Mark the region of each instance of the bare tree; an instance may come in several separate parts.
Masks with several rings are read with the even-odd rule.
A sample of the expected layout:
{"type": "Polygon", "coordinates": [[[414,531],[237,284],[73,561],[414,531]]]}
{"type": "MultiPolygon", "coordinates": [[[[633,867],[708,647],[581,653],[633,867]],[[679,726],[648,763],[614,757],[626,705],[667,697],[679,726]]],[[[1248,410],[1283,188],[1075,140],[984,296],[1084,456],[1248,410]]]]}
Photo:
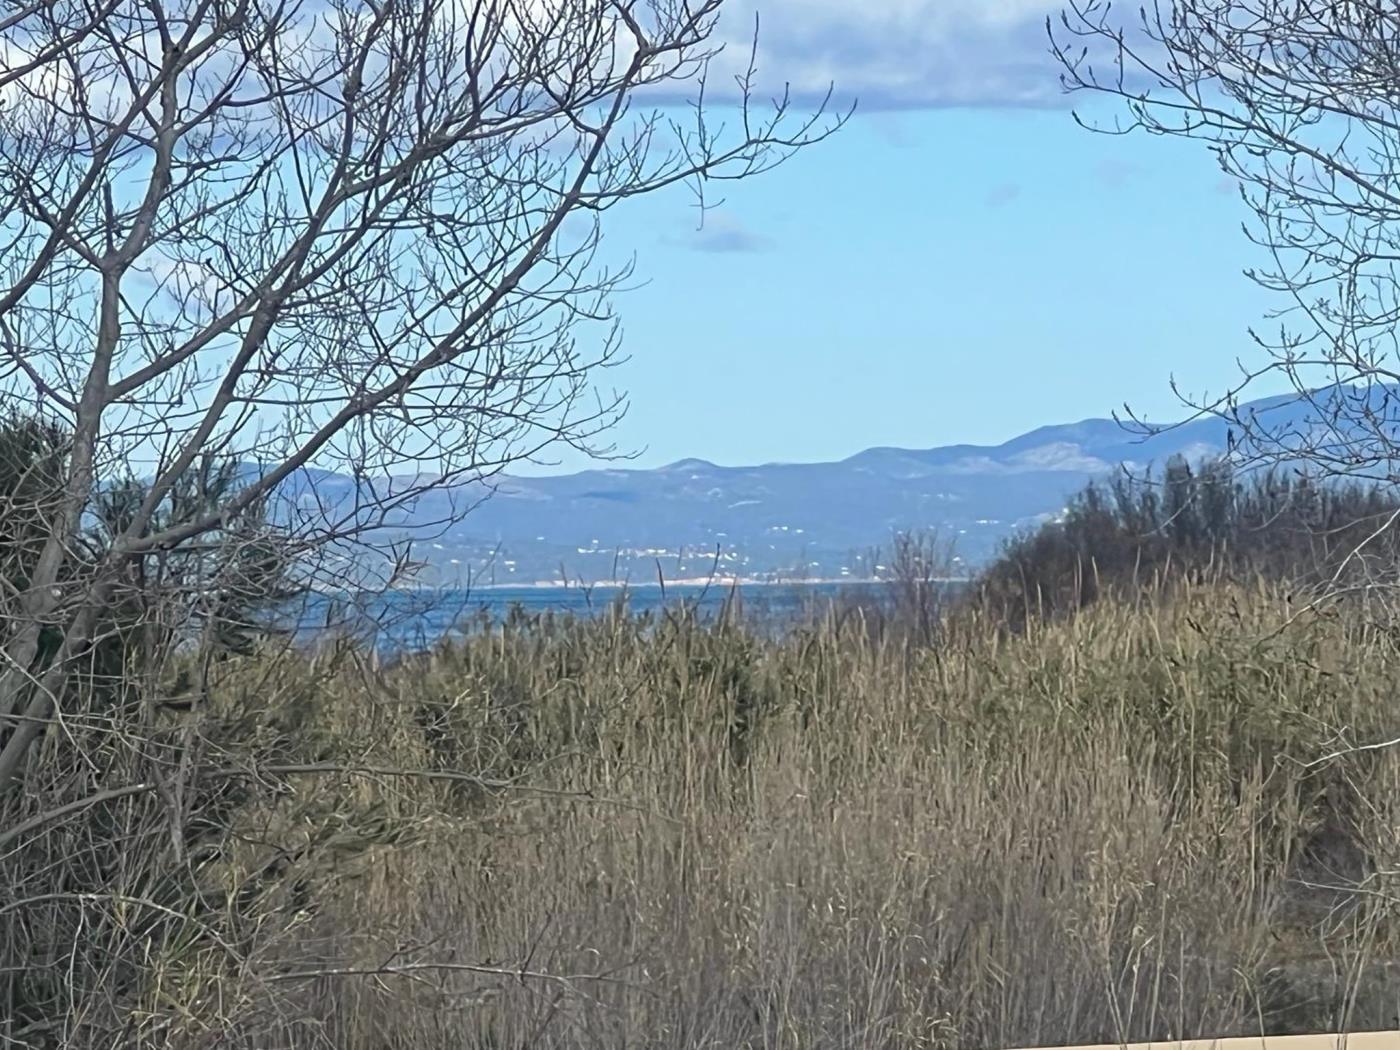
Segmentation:
{"type": "Polygon", "coordinates": [[[1225,176],[1237,182],[1252,219],[1245,232],[1268,260],[1247,273],[1256,283],[1281,296],[1277,330],[1251,333],[1265,360],[1245,368],[1240,386],[1200,408],[1231,410],[1238,396],[1264,374],[1282,375],[1317,411],[1316,428],[1276,430],[1266,419],[1234,417],[1251,452],[1305,459],[1327,470],[1393,481],[1397,435],[1395,397],[1387,388],[1400,378],[1394,330],[1400,309],[1400,61],[1400,10],[1376,0],[1160,0],[1127,17],[1100,0],[1074,0],[1049,31],[1067,89],[1117,97],[1127,118],[1107,123],[1080,118],[1091,129],[1121,134],[1137,131],[1202,140],[1216,157],[1225,176]],[[1316,391],[1339,385],[1361,389],[1316,391]]]}
{"type": "Polygon", "coordinates": [[[609,296],[628,275],[599,257],[602,214],[619,202],[681,182],[695,187],[761,172],[840,124],[824,111],[796,118],[786,95],[756,110],[753,61],[731,90],[738,103],[718,124],[705,97],[721,0],[20,0],[0,6],[0,394],[6,406],[60,421],[71,435],[44,509],[44,539],[4,622],[0,689],[0,790],[13,781],[32,742],[60,715],[63,685],[93,643],[103,613],[138,566],[218,534],[250,509],[280,496],[279,542],[344,572],[348,541],[364,542],[424,491],[480,480],[556,441],[589,447],[622,408],[618,398],[596,393],[589,377],[618,351],[609,296]],[[114,479],[135,474],[145,486],[93,557],[83,551],[95,500],[114,479]],[[249,464],[239,485],[164,513],[210,455],[249,464]],[[315,469],[351,477],[349,488],[317,487],[315,469]],[[602,323],[595,338],[577,337],[583,322],[602,323]]]}
{"type": "Polygon", "coordinates": [[[1230,423],[1231,454],[1243,462],[1287,463],[1316,476],[1342,476],[1386,484],[1400,480],[1400,354],[1395,331],[1400,309],[1400,8],[1381,0],[1158,0],[1128,12],[1101,0],[1074,0],[1048,28],[1068,91],[1109,96],[1121,103],[1116,120],[1078,118],[1093,130],[1121,134],[1135,131],[1200,140],[1213,152],[1224,175],[1237,184],[1250,217],[1244,231],[1264,258],[1247,276],[1280,299],[1266,329],[1251,331],[1257,358],[1242,361],[1240,383],[1216,396],[1182,398],[1198,414],[1216,414],[1230,423]],[[1244,411],[1239,401],[1265,377],[1281,377],[1293,392],[1261,411],[1244,411]]]}

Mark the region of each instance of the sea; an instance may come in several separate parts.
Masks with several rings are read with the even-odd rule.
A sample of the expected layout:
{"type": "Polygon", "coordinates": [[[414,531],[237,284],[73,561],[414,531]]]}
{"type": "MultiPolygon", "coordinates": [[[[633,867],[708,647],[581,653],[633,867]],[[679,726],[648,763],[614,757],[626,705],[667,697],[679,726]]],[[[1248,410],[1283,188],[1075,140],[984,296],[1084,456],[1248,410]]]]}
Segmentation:
{"type": "Polygon", "coordinates": [[[891,588],[884,582],[798,582],[781,583],[634,585],[596,585],[493,587],[470,590],[402,590],[355,596],[318,593],[306,597],[294,615],[297,635],[307,642],[330,633],[353,635],[387,653],[427,649],[446,638],[507,622],[548,618],[593,618],[621,608],[631,615],[653,618],[666,611],[686,613],[709,621],[727,612],[759,630],[778,632],[812,619],[833,608],[883,607],[892,600],[891,588]]]}

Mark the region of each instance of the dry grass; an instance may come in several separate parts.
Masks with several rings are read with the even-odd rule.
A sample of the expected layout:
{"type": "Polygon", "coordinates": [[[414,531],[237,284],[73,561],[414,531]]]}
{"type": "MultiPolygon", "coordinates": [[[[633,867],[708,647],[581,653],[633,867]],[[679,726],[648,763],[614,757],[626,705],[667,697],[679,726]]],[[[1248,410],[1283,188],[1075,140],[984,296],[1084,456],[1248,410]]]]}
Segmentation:
{"type": "Polygon", "coordinates": [[[187,1045],[427,1050],[443,1048],[997,1047],[1394,1026],[1397,1012],[1395,872],[1400,868],[1400,754],[1376,750],[1308,766],[1340,745],[1394,735],[1400,648],[1387,632],[1341,616],[1317,616],[1275,636],[1290,610],[1268,590],[1215,587],[1179,595],[1167,605],[1109,603],[1014,639],[969,618],[930,649],[834,617],[778,640],[676,619],[649,627],[626,619],[502,629],[379,672],[354,659],[317,671],[306,662],[230,668],[209,719],[282,728],[267,739],[296,741],[286,758],[352,765],[358,772],[293,775],[242,804],[217,860],[197,873],[228,902],[260,878],[257,903],[210,912],[228,951],[195,934],[168,940],[146,964],[153,977],[126,1003],[148,1011],[140,1030],[187,1045]],[[390,775],[384,769],[472,773],[514,786],[390,775]]]}

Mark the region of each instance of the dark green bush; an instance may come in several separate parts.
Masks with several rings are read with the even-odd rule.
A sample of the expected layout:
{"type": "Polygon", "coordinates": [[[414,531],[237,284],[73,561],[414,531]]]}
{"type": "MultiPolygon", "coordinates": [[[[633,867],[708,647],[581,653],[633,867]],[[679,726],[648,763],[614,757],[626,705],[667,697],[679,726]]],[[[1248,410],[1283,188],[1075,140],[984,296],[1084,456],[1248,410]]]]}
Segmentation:
{"type": "Polygon", "coordinates": [[[1373,578],[1396,564],[1397,543],[1385,524],[1400,508],[1400,494],[1383,487],[1356,482],[1320,481],[1295,471],[1258,471],[1239,477],[1225,460],[1207,460],[1194,469],[1181,457],[1174,457],[1160,473],[1090,484],[1070,502],[1061,518],[1014,537],[982,575],[975,592],[978,603],[1013,625],[1023,625],[1027,618],[1081,608],[1111,591],[1134,594],[1186,580],[1263,578],[1305,587],[1342,576],[1351,581],[1373,578]]]}

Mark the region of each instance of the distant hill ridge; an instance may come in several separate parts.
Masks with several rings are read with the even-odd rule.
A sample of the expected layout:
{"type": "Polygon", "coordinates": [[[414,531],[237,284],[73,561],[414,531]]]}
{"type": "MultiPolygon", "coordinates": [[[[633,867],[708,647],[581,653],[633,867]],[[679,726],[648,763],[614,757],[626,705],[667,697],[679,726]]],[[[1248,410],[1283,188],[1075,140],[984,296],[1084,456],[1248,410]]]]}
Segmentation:
{"type": "MultiPolygon", "coordinates": [[[[932,528],[956,538],[959,554],[968,565],[989,557],[1014,529],[1032,526],[1061,511],[1067,499],[1091,480],[1127,466],[1141,469],[1179,454],[1193,460],[1224,452],[1230,427],[1225,420],[1205,416],[1144,437],[1107,418],[1040,427],[997,445],[955,445],[926,449],[870,448],[837,462],[721,466],[691,457],[655,469],[603,468],[556,476],[496,478],[491,497],[446,531],[422,532],[415,552],[430,564],[434,582],[533,582],[567,577],[585,580],[691,578],[713,570],[726,577],[805,576],[830,579],[868,576],[878,562],[878,548],[898,529],[932,528]]],[[[1243,405],[1277,429],[1305,431],[1316,423],[1316,411],[1293,397],[1274,397],[1243,405]]],[[[399,519],[406,531],[450,516],[450,499],[475,499],[487,490],[478,484],[450,493],[429,493],[399,519]]],[[[317,488],[354,487],[349,478],[320,478],[317,488]]]]}

